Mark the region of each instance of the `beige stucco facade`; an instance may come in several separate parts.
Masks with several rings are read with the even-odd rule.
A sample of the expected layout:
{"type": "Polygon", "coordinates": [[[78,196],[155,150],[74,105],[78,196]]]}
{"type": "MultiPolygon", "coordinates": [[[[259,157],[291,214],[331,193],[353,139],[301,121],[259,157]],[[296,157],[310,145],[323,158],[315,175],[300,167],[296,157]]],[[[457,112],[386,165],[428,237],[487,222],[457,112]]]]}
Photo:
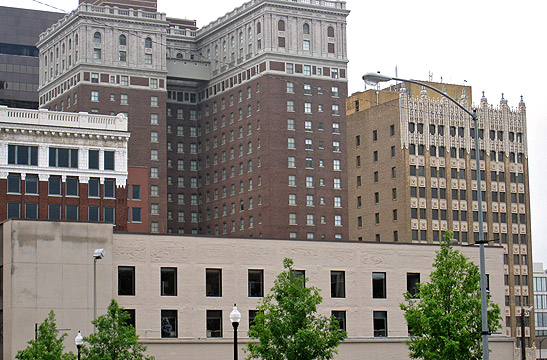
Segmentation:
{"type": "MultiPolygon", "coordinates": [[[[390,353],[390,358],[407,359],[407,348],[403,342],[407,335],[407,328],[399,305],[407,288],[407,273],[420,273],[420,281],[427,281],[438,245],[315,241],[277,240],[158,235],[113,234],[111,225],[86,223],[10,220],[2,224],[2,241],[4,342],[3,359],[11,359],[34,334],[34,324],[43,320],[51,308],[56,311],[59,328],[67,329],[66,349],[76,351],[73,340],[79,329],[85,336],[93,331],[90,322],[93,315],[93,249],[104,248],[107,256],[97,262],[98,314],[102,314],[111,298],[115,298],[125,308],[135,310],[135,323],[138,334],[157,360],[178,359],[218,359],[231,357],[233,333],[228,316],[235,302],[243,315],[238,334],[243,347],[248,340],[249,310],[255,309],[261,297],[248,297],[248,269],[262,269],[265,294],[272,287],[275,277],[282,269],[282,261],[285,256],[294,259],[294,268],[304,270],[309,284],[322,289],[323,302],[318,310],[327,316],[334,310],[345,311],[348,338],[341,346],[337,359],[383,358],[390,353]],[[118,296],[118,266],[129,266],[135,268],[135,296],[118,296]],[[162,267],[177,268],[177,296],[160,296],[160,271],[162,267]],[[222,296],[206,297],[205,272],[207,268],[222,269],[222,296]],[[177,310],[178,333],[176,338],[161,338],[161,310],[177,310]],[[222,310],[222,338],[207,338],[206,310],[222,310]],[[330,271],[345,271],[345,297],[331,298],[330,271]],[[372,272],[385,272],[387,298],[372,299],[372,272]],[[373,337],[373,311],[387,311],[387,337],[373,337]]],[[[502,247],[487,247],[486,252],[486,270],[490,275],[490,289],[494,301],[501,305],[504,298],[502,247]]],[[[513,339],[496,335],[492,338],[491,347],[495,359],[513,359],[513,339]]],[[[478,260],[478,248],[461,246],[461,251],[473,260],[478,260]]]]}

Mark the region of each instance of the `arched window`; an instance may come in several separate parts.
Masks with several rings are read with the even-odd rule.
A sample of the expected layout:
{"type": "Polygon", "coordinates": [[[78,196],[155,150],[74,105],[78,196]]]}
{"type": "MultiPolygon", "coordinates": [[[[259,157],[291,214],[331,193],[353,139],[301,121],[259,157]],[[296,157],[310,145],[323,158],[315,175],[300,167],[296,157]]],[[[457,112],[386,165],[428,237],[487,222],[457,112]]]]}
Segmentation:
{"type": "Polygon", "coordinates": [[[63,42],[62,47],[62,54],[65,54],[65,45],[63,42]]]}
{"type": "Polygon", "coordinates": [[[211,50],[209,49],[207,49],[207,58],[210,59],[211,57],[211,50]]]}
{"type": "Polygon", "coordinates": [[[310,34],[310,28],[309,24],[305,23],[304,22],[303,29],[303,34],[308,35],[310,34]]]}
{"type": "Polygon", "coordinates": [[[240,32],[239,35],[239,41],[240,45],[243,44],[243,32],[240,32]]]}
{"type": "Polygon", "coordinates": [[[223,52],[226,52],[227,50],[227,45],[226,41],[223,41],[223,52]]]}
{"type": "Polygon", "coordinates": [[[68,49],[71,50],[72,46],[72,41],[70,38],[68,41],[68,49]]]}
{"type": "Polygon", "coordinates": [[[248,29],[248,39],[249,41],[252,40],[252,29],[250,26],[248,29]]]}
{"type": "Polygon", "coordinates": [[[145,40],[145,48],[151,49],[152,47],[152,39],[149,37],[148,36],[145,40]]]}
{"type": "Polygon", "coordinates": [[[328,37],[332,37],[336,36],[334,34],[334,28],[331,26],[329,26],[327,30],[327,35],[328,37]]]}
{"type": "Polygon", "coordinates": [[[122,35],[119,36],[119,45],[122,46],[126,46],[127,44],[127,40],[126,36],[122,34],[122,35]]]}
{"type": "Polygon", "coordinates": [[[98,44],[101,43],[101,36],[100,32],[95,32],[94,35],[94,43],[98,44]]]}
{"type": "Polygon", "coordinates": [[[260,34],[261,32],[261,24],[259,21],[257,24],[257,34],[260,34]]]}
{"type": "Polygon", "coordinates": [[[233,35],[231,38],[231,47],[234,48],[235,48],[235,38],[233,35]]]}
{"type": "Polygon", "coordinates": [[[75,44],[77,47],[78,43],[78,34],[76,34],[75,37],[75,44]]]}
{"type": "Polygon", "coordinates": [[[183,59],[183,54],[181,53],[177,53],[176,58],[179,59],[183,59]]]}
{"type": "Polygon", "coordinates": [[[285,22],[283,20],[279,20],[278,23],[278,31],[285,31],[285,22]]]}

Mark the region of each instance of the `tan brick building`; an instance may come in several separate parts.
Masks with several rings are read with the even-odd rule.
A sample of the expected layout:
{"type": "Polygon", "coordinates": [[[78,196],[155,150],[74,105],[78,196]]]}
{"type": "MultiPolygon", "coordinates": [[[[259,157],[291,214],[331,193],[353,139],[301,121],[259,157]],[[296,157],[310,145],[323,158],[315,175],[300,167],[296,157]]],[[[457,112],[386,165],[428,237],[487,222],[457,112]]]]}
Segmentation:
{"type": "MultiPolygon", "coordinates": [[[[438,243],[445,231],[454,231],[454,238],[463,244],[471,244],[478,239],[478,206],[473,123],[471,117],[444,98],[415,86],[405,88],[404,83],[382,90],[371,90],[353,95],[348,101],[348,140],[350,240],[425,244],[438,243]]],[[[505,300],[503,310],[507,336],[520,336],[520,325],[516,323],[522,309],[533,304],[531,261],[530,211],[526,135],[526,109],[522,99],[517,108],[510,108],[503,96],[498,107],[494,108],[483,95],[478,108],[481,183],[480,190],[483,198],[484,228],[485,239],[492,240],[491,244],[500,244],[504,249],[505,300]]],[[[428,83],[446,92],[466,107],[470,107],[470,87],[464,86],[428,83]]],[[[533,325],[525,330],[527,336],[533,335],[533,325]]]]}

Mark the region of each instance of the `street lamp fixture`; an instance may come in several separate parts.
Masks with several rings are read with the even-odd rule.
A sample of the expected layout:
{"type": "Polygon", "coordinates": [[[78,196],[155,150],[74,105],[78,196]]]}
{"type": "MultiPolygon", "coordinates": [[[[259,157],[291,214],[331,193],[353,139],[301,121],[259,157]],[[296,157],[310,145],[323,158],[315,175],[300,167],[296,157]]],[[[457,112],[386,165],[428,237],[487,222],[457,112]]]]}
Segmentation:
{"type": "Polygon", "coordinates": [[[238,356],[237,337],[237,329],[241,320],[241,314],[238,310],[236,305],[235,303],[233,309],[230,315],[230,320],[234,329],[234,360],[238,360],[238,356]]]}
{"type": "Polygon", "coordinates": [[[367,73],[362,77],[366,84],[374,86],[381,82],[385,82],[393,80],[405,82],[418,85],[431,90],[441,95],[453,103],[468,115],[472,117],[475,131],[474,132],[475,154],[477,179],[478,199],[478,204],[479,240],[474,242],[480,244],[480,274],[481,306],[482,329],[481,333],[483,348],[483,360],[489,360],[488,336],[491,334],[488,327],[487,310],[487,301],[485,263],[485,253],[484,246],[487,241],[484,240],[482,201],[480,162],[480,155],[478,135],[478,118],[476,110],[470,111],[457,101],[445,93],[427,84],[418,81],[391,77],[378,73],[367,73]]]}
{"type": "Polygon", "coordinates": [[[80,360],[80,359],[81,353],[80,355],[81,349],[83,343],[83,339],[80,330],[75,338],[75,343],[77,347],[78,360],[80,360]]]}
{"type": "MultiPolygon", "coordinates": [[[[97,260],[103,259],[105,255],[105,252],[103,248],[99,248],[101,249],[95,249],[93,255],[94,262],[93,275],[94,287],[93,291],[94,297],[94,305],[93,320],[95,320],[97,316],[97,298],[96,277],[96,266],[97,260]]],[[[96,331],[96,327],[94,324],[94,334],[96,331]]]]}

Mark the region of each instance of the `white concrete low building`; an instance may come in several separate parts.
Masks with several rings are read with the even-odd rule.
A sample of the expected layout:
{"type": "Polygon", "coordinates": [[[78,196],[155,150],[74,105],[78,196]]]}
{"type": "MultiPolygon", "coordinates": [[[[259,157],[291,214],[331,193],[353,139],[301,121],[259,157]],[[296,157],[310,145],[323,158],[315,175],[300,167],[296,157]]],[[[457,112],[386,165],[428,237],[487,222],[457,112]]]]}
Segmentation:
{"type": "MultiPolygon", "coordinates": [[[[378,243],[278,240],[114,233],[108,224],[17,220],[3,222],[1,231],[3,296],[2,303],[4,336],[3,359],[11,359],[34,335],[34,324],[43,321],[50,309],[56,310],[59,328],[70,329],[66,344],[67,349],[75,350],[73,339],[80,329],[84,335],[92,332],[91,320],[93,316],[93,250],[104,247],[106,256],[97,262],[98,314],[102,314],[112,297],[131,312],[138,334],[156,360],[179,359],[219,359],[232,357],[233,333],[229,317],[233,303],[237,303],[242,319],[238,332],[242,348],[248,340],[249,319],[263,295],[272,287],[275,277],[282,269],[282,260],[286,257],[294,259],[295,269],[304,271],[309,283],[322,289],[323,302],[318,310],[325,315],[335,314],[345,322],[348,338],[340,347],[337,359],[383,359],[387,353],[394,359],[409,359],[406,345],[407,327],[399,305],[403,300],[402,294],[418,280],[427,282],[437,246],[390,243],[378,243]]],[[[487,272],[490,277],[490,292],[494,301],[501,305],[504,300],[502,247],[486,247],[487,272]]],[[[495,334],[491,339],[492,358],[498,360],[513,359],[514,339],[495,334]]],[[[474,261],[478,261],[478,247],[461,247],[461,251],[474,261]]]]}

